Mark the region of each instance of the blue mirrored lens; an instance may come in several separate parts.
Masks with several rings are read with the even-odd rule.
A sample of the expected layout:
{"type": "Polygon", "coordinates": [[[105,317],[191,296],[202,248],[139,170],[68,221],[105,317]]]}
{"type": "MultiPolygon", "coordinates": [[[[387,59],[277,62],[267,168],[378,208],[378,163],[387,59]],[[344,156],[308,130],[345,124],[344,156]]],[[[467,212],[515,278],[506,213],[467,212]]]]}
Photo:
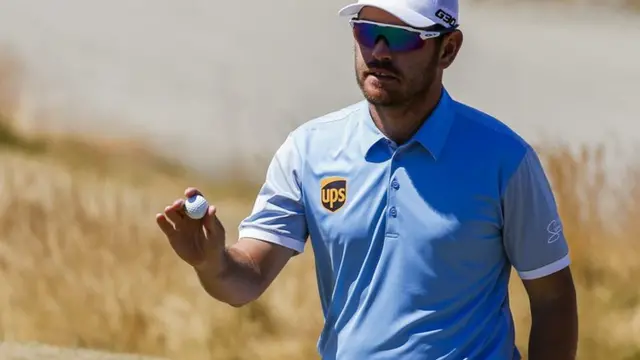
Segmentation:
{"type": "Polygon", "coordinates": [[[391,51],[397,52],[410,51],[418,49],[424,45],[424,41],[417,32],[414,32],[403,29],[390,27],[380,26],[375,24],[354,22],[353,25],[354,34],[358,42],[364,46],[372,49],[382,36],[391,51]]]}

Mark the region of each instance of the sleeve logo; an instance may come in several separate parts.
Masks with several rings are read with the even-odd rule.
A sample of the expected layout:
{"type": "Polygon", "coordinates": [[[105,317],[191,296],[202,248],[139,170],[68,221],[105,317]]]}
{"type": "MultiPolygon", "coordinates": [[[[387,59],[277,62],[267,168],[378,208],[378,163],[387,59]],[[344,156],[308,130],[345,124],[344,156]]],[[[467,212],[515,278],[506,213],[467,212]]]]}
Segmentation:
{"type": "Polygon", "coordinates": [[[335,212],[344,206],[347,199],[347,181],[345,178],[337,177],[329,177],[321,180],[321,202],[324,208],[331,212],[335,212]]]}
{"type": "Polygon", "coordinates": [[[561,238],[562,230],[562,226],[559,220],[552,220],[547,227],[547,231],[549,235],[548,242],[550,244],[555,242],[561,238]]]}

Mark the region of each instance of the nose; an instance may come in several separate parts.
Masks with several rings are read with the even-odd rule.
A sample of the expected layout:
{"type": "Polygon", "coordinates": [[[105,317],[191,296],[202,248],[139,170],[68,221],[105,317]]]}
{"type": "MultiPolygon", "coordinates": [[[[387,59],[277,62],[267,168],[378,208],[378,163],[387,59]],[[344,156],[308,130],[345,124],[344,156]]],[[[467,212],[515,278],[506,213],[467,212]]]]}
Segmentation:
{"type": "Polygon", "coordinates": [[[387,41],[384,37],[380,37],[377,41],[372,51],[372,55],[375,59],[380,61],[389,60],[391,59],[391,52],[388,46],[387,41]]]}

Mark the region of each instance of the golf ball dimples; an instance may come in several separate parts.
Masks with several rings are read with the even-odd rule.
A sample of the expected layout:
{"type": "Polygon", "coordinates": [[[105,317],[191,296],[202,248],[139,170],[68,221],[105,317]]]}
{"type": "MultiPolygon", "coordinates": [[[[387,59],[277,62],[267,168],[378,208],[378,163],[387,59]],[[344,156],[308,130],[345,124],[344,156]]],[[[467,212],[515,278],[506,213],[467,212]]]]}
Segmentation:
{"type": "Polygon", "coordinates": [[[208,209],[208,203],[204,197],[200,195],[197,195],[190,197],[186,200],[185,205],[185,209],[186,213],[190,218],[195,219],[201,219],[206,213],[208,209]]]}

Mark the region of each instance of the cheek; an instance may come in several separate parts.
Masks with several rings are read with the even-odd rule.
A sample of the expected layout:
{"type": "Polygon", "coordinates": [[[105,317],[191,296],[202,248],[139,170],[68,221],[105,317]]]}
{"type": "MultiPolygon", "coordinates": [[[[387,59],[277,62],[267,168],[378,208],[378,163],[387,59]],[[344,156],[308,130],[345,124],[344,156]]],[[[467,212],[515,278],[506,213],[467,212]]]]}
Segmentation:
{"type": "Polygon", "coordinates": [[[358,77],[362,77],[364,72],[365,70],[366,72],[368,60],[366,60],[365,55],[357,49],[354,53],[355,67],[356,73],[358,77]]]}
{"type": "Polygon", "coordinates": [[[364,49],[360,46],[358,44],[354,45],[354,53],[356,61],[359,64],[363,64],[369,61],[370,60],[367,60],[371,53],[364,49]]]}
{"type": "Polygon", "coordinates": [[[398,59],[397,64],[398,67],[407,74],[419,78],[426,76],[432,73],[437,70],[439,57],[439,53],[428,52],[423,54],[419,54],[419,56],[403,58],[404,59],[398,59]]]}

